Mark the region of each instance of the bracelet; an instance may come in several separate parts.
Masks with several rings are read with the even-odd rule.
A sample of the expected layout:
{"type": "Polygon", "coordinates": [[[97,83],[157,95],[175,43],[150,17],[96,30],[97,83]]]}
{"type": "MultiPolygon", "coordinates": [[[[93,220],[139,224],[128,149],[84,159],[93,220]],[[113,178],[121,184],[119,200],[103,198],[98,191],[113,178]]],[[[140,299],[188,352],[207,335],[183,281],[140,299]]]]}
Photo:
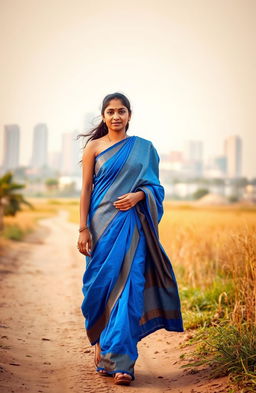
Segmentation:
{"type": "Polygon", "coordinates": [[[84,227],[79,228],[79,232],[81,232],[86,229],[88,228],[88,226],[84,226],[84,227]]]}

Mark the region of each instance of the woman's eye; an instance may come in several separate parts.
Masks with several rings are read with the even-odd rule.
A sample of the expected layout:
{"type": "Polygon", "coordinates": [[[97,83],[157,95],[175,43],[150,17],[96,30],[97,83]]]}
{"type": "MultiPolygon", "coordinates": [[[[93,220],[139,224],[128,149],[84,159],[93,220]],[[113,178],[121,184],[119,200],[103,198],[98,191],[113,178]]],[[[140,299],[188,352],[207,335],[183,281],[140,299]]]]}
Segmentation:
{"type": "MultiPolygon", "coordinates": [[[[120,110],[119,113],[123,114],[123,113],[127,112],[124,110],[120,110]]],[[[108,111],[107,114],[111,115],[114,113],[112,111],[108,111]]]]}

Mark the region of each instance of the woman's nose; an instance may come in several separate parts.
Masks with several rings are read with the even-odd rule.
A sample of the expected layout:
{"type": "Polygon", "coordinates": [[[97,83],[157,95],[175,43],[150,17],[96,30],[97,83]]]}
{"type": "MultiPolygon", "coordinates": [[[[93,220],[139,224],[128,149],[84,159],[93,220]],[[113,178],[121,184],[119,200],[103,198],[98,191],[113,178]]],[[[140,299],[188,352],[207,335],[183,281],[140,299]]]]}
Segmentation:
{"type": "Polygon", "coordinates": [[[118,113],[114,113],[113,119],[120,119],[120,114],[118,113]]]}

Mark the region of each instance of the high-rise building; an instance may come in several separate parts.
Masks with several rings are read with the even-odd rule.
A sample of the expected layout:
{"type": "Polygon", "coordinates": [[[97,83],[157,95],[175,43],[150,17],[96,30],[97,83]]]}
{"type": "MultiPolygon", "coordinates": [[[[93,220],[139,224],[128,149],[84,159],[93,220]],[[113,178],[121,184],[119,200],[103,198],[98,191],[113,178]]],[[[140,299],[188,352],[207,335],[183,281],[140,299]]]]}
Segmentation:
{"type": "Polygon", "coordinates": [[[184,168],[186,168],[186,172],[191,175],[194,176],[201,176],[203,171],[203,142],[199,140],[200,141],[194,140],[189,140],[185,142],[184,151],[184,168]]]}
{"type": "Polygon", "coordinates": [[[32,156],[31,159],[31,166],[38,169],[41,168],[46,167],[48,163],[48,129],[46,124],[44,123],[39,123],[34,127],[33,138],[32,156]]]}
{"type": "Polygon", "coordinates": [[[203,159],[203,141],[189,140],[185,142],[184,155],[184,159],[188,161],[202,161],[203,159]]]}
{"type": "Polygon", "coordinates": [[[218,155],[220,156],[215,156],[213,161],[214,163],[214,169],[215,167],[219,171],[221,175],[225,175],[227,172],[227,159],[225,155],[218,155]]]}
{"type": "Polygon", "coordinates": [[[20,140],[20,129],[18,125],[16,124],[11,124],[9,125],[5,125],[4,128],[4,147],[3,168],[5,170],[11,170],[16,169],[19,165],[20,140]]]}
{"type": "Polygon", "coordinates": [[[60,171],[61,169],[61,152],[57,151],[53,152],[49,152],[48,158],[49,156],[48,163],[50,168],[55,170],[60,171]]]}
{"type": "Polygon", "coordinates": [[[231,178],[239,177],[242,176],[242,141],[240,137],[236,135],[232,136],[229,136],[229,137],[225,139],[224,146],[224,150],[227,161],[227,176],[231,178]]]}

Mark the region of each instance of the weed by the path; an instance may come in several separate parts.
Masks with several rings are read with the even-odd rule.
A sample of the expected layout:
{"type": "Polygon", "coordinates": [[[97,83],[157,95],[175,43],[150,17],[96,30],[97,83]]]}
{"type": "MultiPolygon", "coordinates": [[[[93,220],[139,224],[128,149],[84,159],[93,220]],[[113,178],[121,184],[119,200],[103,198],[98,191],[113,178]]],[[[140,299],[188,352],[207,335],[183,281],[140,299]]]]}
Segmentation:
{"type": "Polygon", "coordinates": [[[229,375],[230,381],[236,384],[240,388],[243,393],[255,391],[256,383],[256,327],[249,328],[245,323],[239,327],[228,325],[226,321],[217,326],[213,326],[198,330],[194,335],[190,343],[197,342],[198,344],[194,352],[194,361],[186,364],[183,367],[197,366],[207,364],[211,367],[210,375],[215,377],[229,375]]]}

